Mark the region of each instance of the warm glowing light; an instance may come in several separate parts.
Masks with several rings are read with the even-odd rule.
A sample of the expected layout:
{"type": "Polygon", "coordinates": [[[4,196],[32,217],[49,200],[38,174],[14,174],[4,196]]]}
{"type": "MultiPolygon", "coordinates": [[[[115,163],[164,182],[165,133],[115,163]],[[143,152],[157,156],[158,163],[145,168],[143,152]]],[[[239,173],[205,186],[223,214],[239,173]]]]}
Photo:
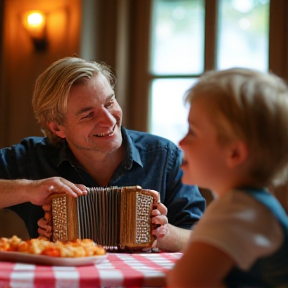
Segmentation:
{"type": "Polygon", "coordinates": [[[45,19],[45,15],[39,11],[33,11],[26,13],[26,15],[24,17],[24,24],[27,30],[31,32],[29,33],[38,33],[44,29],[46,23],[45,19]],[[37,31],[39,32],[36,32],[37,31]]]}
{"type": "Polygon", "coordinates": [[[34,26],[43,26],[44,22],[44,18],[43,15],[37,12],[32,12],[34,13],[29,14],[27,18],[27,21],[29,25],[34,26]]]}
{"type": "Polygon", "coordinates": [[[23,23],[25,28],[29,34],[34,44],[36,50],[40,51],[41,50],[45,50],[47,46],[46,24],[46,15],[40,11],[29,11],[23,15],[23,23]]]}

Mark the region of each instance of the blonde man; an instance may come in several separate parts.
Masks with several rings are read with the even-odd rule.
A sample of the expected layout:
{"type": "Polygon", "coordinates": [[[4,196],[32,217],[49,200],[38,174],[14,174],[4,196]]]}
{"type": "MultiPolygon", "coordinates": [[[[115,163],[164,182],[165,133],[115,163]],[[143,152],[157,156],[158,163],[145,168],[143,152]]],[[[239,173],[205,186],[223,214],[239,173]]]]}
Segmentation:
{"type": "MultiPolygon", "coordinates": [[[[146,189],[159,190],[161,202],[152,213],[152,222],[158,226],[153,232],[157,238],[158,246],[162,250],[180,251],[189,238],[191,228],[200,218],[205,208],[205,201],[196,186],[185,185],[181,182],[182,172],[180,167],[181,161],[181,152],[178,147],[168,140],[146,133],[125,129],[122,125],[122,111],[116,99],[114,88],[117,80],[111,70],[107,65],[85,60],[75,57],[68,57],[56,61],[41,74],[37,80],[32,102],[36,117],[47,137],[31,138],[24,139],[19,145],[0,150],[0,178],[9,179],[16,179],[23,178],[31,180],[36,180],[49,177],[60,177],[73,183],[79,183],[83,185],[93,187],[102,186],[128,186],[139,185],[146,189]]],[[[31,237],[37,237],[39,231],[42,236],[50,236],[49,227],[43,218],[39,223],[40,227],[38,232],[37,222],[43,215],[42,209],[29,203],[23,204],[11,207],[25,222],[31,237]]],[[[0,198],[5,194],[0,182],[0,198]]]]}

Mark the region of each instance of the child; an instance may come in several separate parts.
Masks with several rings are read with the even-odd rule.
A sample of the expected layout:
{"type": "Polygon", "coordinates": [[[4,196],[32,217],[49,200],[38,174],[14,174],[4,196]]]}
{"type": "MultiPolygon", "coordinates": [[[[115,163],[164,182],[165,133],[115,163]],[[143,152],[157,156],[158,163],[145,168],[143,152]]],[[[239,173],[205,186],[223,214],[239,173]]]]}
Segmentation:
{"type": "Polygon", "coordinates": [[[211,189],[217,199],[211,203],[191,234],[191,239],[181,258],[170,273],[167,280],[169,287],[284,287],[288,286],[288,218],[280,204],[265,188],[283,177],[288,161],[288,88],[282,80],[274,75],[240,68],[221,71],[209,72],[200,77],[199,82],[188,92],[187,101],[191,104],[189,114],[189,131],[179,144],[184,152],[184,156],[182,168],[184,172],[183,182],[211,189]]]}

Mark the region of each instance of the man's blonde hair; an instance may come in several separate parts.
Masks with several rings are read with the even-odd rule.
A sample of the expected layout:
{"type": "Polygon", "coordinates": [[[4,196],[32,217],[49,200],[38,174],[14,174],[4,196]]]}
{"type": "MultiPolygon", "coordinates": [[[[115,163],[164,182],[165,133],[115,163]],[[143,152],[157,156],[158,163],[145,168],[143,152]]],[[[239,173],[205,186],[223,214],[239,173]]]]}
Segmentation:
{"type": "Polygon", "coordinates": [[[107,65],[103,63],[98,63],[94,61],[86,61],[77,57],[66,57],[55,62],[44,71],[38,78],[35,85],[32,102],[33,107],[36,119],[39,122],[44,133],[49,139],[54,145],[61,139],[51,131],[47,125],[47,123],[54,121],[59,124],[63,124],[67,103],[68,95],[72,86],[79,84],[83,84],[99,72],[107,78],[113,90],[116,84],[116,78],[111,68],[107,65]]]}
{"type": "Polygon", "coordinates": [[[250,174],[255,183],[261,186],[270,184],[284,177],[285,173],[281,175],[278,173],[285,171],[288,163],[288,89],[286,83],[281,79],[271,73],[264,73],[250,69],[238,68],[234,68],[221,71],[211,71],[204,74],[199,80],[187,93],[186,101],[193,105],[193,101],[200,97],[204,97],[209,100],[211,105],[207,105],[208,112],[217,130],[219,142],[224,145],[234,139],[241,139],[246,143],[249,152],[250,174]]]}

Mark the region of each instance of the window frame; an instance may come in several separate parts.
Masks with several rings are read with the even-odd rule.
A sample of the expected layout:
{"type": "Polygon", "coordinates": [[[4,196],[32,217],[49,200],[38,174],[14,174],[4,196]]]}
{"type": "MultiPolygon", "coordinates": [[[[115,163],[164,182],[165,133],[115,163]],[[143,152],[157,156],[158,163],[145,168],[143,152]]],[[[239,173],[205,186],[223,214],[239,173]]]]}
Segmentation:
{"type": "MultiPolygon", "coordinates": [[[[169,75],[163,76],[153,75],[149,73],[150,47],[150,38],[152,18],[151,11],[152,0],[139,0],[129,2],[129,16],[129,55],[127,61],[127,70],[128,74],[126,102],[126,121],[124,125],[131,129],[148,132],[149,126],[150,88],[152,79],[183,78],[197,77],[201,75],[169,75]]],[[[288,49],[288,2],[285,0],[270,0],[269,29],[269,45],[268,60],[269,70],[284,79],[288,80],[288,57],[287,53],[288,49]]],[[[204,71],[215,69],[216,65],[217,33],[217,8],[218,0],[205,0],[205,34],[204,39],[205,43],[204,60],[204,71]]]]}

